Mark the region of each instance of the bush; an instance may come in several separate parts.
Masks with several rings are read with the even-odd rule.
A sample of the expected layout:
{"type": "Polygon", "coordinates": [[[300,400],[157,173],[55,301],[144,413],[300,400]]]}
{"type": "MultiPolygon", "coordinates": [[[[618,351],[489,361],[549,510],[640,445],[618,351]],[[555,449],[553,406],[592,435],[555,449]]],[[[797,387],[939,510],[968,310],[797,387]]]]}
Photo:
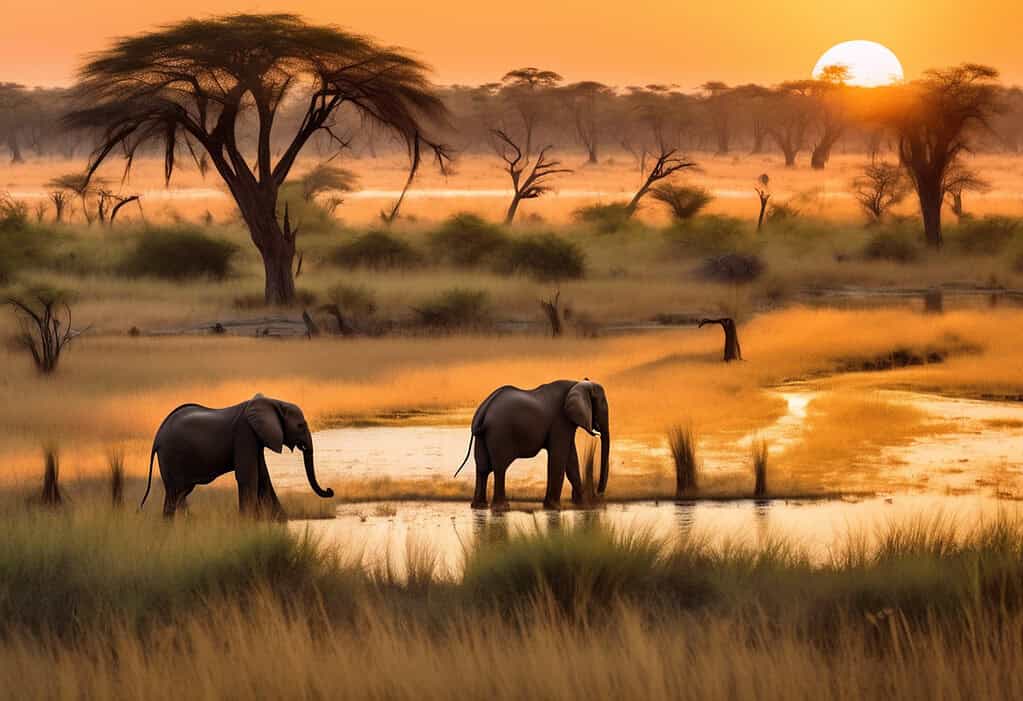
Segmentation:
{"type": "Polygon", "coordinates": [[[341,312],[352,317],[357,320],[365,320],[371,317],[376,313],[377,307],[375,296],[372,290],[366,287],[341,283],[333,286],[327,290],[327,299],[330,304],[336,305],[341,312]]]}
{"type": "Polygon", "coordinates": [[[234,243],[208,236],[199,230],[186,227],[171,228],[150,228],[144,231],[133,250],[122,260],[119,269],[122,274],[133,276],[150,276],[174,280],[200,278],[223,280],[231,274],[233,261],[240,250],[234,243]]]}
{"type": "Polygon", "coordinates": [[[756,254],[746,253],[730,253],[722,255],[707,257],[700,268],[700,273],[707,279],[715,282],[740,284],[754,281],[762,274],[766,266],[762,260],[756,254]]]}
{"type": "Polygon", "coordinates": [[[585,274],[585,254],[577,244],[553,234],[528,235],[511,241],[506,247],[497,266],[497,271],[506,274],[525,274],[542,281],[582,278],[585,274]]]}
{"type": "Polygon", "coordinates": [[[497,258],[509,240],[500,227],[486,221],[473,213],[459,213],[450,218],[429,236],[429,242],[434,259],[448,262],[459,267],[475,267],[497,258]]]}
{"type": "Polygon", "coordinates": [[[665,231],[665,238],[675,254],[683,257],[730,253],[750,248],[753,242],[747,234],[747,229],[741,220],[731,217],[716,215],[709,215],[678,223],[665,231]]]}
{"type": "Polygon", "coordinates": [[[669,184],[665,184],[653,188],[650,192],[650,196],[655,200],[667,206],[675,220],[682,221],[693,218],[714,199],[706,189],[698,187],[677,186],[669,184]]]}
{"type": "Polygon", "coordinates": [[[902,263],[908,263],[918,260],[922,254],[921,235],[905,225],[900,225],[881,229],[875,232],[868,241],[863,252],[864,257],[870,260],[884,260],[902,263]]]}
{"type": "Polygon", "coordinates": [[[767,213],[765,224],[775,226],[789,223],[800,217],[800,211],[790,203],[776,202],[771,205],[767,213]]]}
{"type": "Polygon", "coordinates": [[[995,255],[1005,250],[1021,231],[1021,223],[1019,219],[1002,216],[986,216],[980,219],[963,219],[952,237],[959,249],[963,252],[969,254],[976,254],[995,255]]]}
{"type": "Polygon", "coordinates": [[[57,236],[47,229],[30,225],[28,218],[28,208],[22,203],[12,200],[4,195],[0,195],[0,284],[7,284],[12,280],[18,269],[32,265],[39,265],[49,261],[57,236]]]}
{"type": "Polygon", "coordinates": [[[585,206],[575,210],[574,217],[578,222],[594,226],[600,233],[611,233],[624,228],[632,222],[631,215],[626,204],[622,203],[615,203],[611,204],[596,204],[585,206]]]}
{"type": "Polygon", "coordinates": [[[396,269],[408,269],[420,266],[423,262],[421,254],[408,242],[382,230],[372,230],[338,246],[330,256],[335,264],[349,268],[366,268],[375,270],[396,269]]]}
{"type": "Polygon", "coordinates": [[[429,327],[449,330],[481,327],[489,325],[491,320],[489,296],[486,291],[456,288],[444,292],[427,302],[421,307],[414,309],[422,324],[429,327]]]}

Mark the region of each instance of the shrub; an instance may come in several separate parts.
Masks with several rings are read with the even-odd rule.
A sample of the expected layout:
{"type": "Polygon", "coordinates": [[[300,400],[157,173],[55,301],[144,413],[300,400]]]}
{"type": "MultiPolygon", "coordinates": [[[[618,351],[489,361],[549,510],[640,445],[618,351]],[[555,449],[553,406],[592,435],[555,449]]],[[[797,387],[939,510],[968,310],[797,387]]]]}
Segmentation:
{"type": "Polygon", "coordinates": [[[17,270],[28,265],[39,264],[45,261],[51,252],[52,246],[56,238],[49,230],[29,225],[27,205],[11,199],[5,195],[0,194],[0,285],[10,282],[17,270]]]}
{"type": "Polygon", "coordinates": [[[766,220],[766,224],[775,226],[790,223],[800,216],[800,211],[790,203],[776,202],[771,205],[767,213],[766,220]]]}
{"type": "Polygon", "coordinates": [[[631,223],[631,213],[625,203],[613,203],[611,204],[596,204],[585,206],[575,210],[574,217],[578,222],[594,226],[600,233],[611,233],[624,228],[631,223]]]}
{"type": "Polygon", "coordinates": [[[337,305],[340,310],[347,314],[361,319],[365,319],[372,316],[376,313],[377,307],[375,296],[372,290],[366,287],[341,283],[333,286],[327,290],[327,300],[332,304],[337,305]]]}
{"type": "Polygon", "coordinates": [[[407,269],[420,266],[423,262],[421,254],[408,242],[382,230],[371,230],[337,247],[329,257],[335,264],[349,268],[366,268],[375,270],[394,269],[407,269]]]}
{"type": "Polygon", "coordinates": [[[871,236],[864,248],[863,253],[864,257],[870,260],[885,260],[903,263],[908,263],[918,260],[921,255],[920,235],[904,225],[884,228],[877,231],[871,236]]]}
{"type": "Polygon", "coordinates": [[[747,235],[744,223],[739,219],[717,215],[699,217],[678,223],[665,231],[665,238],[675,254],[682,257],[729,253],[749,248],[753,243],[747,235]]]}
{"type": "Polygon", "coordinates": [[[23,202],[14,199],[5,193],[0,193],[0,231],[23,230],[28,226],[29,216],[28,206],[23,202]]]}
{"type": "Polygon", "coordinates": [[[741,284],[754,281],[762,274],[766,266],[758,255],[750,253],[729,253],[721,255],[709,257],[705,259],[700,269],[702,276],[709,280],[716,282],[741,284]]]}
{"type": "Polygon", "coordinates": [[[585,255],[579,245],[553,234],[539,234],[526,236],[513,240],[506,246],[497,267],[498,272],[506,274],[525,274],[542,281],[582,278],[585,274],[585,255]]]}
{"type": "Polygon", "coordinates": [[[693,218],[714,199],[706,189],[698,187],[677,186],[669,184],[665,184],[653,188],[650,192],[650,196],[655,200],[667,206],[675,220],[682,221],[693,218]]]}
{"type": "Polygon", "coordinates": [[[963,219],[952,237],[961,251],[970,254],[980,254],[995,255],[1005,250],[1021,230],[1021,223],[1019,219],[1002,216],[986,216],[980,219],[963,219]]]}
{"type": "Polygon", "coordinates": [[[461,267],[476,267],[499,256],[508,239],[500,227],[486,221],[473,213],[459,213],[450,218],[429,236],[429,242],[433,256],[437,261],[446,261],[461,267]]]}
{"type": "Polygon", "coordinates": [[[238,253],[238,247],[233,243],[208,236],[200,230],[186,227],[148,228],[139,239],[135,247],[122,261],[119,267],[121,273],[132,276],[148,276],[178,280],[204,277],[219,280],[226,278],[231,274],[233,261],[238,253]]]}
{"type": "Polygon", "coordinates": [[[429,300],[422,306],[414,309],[422,325],[429,327],[448,330],[483,327],[490,324],[490,305],[488,292],[481,290],[455,288],[446,291],[429,300]]]}

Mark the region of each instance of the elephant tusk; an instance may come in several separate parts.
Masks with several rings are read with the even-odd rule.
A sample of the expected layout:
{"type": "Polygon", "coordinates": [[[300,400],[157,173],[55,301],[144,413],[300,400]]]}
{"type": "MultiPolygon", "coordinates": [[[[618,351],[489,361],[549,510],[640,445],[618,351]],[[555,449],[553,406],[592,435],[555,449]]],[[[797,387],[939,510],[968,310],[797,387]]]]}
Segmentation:
{"type": "Polygon", "coordinates": [[[597,437],[597,438],[601,437],[601,434],[599,430],[594,428],[590,432],[593,437],[597,437]]]}

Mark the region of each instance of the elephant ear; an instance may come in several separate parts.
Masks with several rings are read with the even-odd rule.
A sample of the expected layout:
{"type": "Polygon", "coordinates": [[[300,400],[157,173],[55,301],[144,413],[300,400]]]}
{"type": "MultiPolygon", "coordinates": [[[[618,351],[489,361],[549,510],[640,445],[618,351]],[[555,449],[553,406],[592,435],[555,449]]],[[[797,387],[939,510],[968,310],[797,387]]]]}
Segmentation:
{"type": "Polygon", "coordinates": [[[591,382],[586,381],[576,383],[569,391],[565,399],[564,410],[569,419],[575,424],[588,432],[592,432],[592,413],[591,382]]]}
{"type": "Polygon", "coordinates": [[[282,419],[274,401],[266,398],[258,393],[253,399],[248,402],[244,410],[245,418],[251,427],[267,448],[276,453],[282,453],[284,434],[282,419]]]}

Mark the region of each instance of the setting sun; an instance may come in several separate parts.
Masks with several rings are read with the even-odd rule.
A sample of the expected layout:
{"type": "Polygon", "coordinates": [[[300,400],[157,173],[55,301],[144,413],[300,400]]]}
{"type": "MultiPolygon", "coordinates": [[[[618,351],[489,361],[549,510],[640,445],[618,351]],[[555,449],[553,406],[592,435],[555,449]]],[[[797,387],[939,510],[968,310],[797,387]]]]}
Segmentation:
{"type": "Polygon", "coordinates": [[[818,78],[824,69],[830,66],[840,65],[846,67],[849,72],[848,85],[864,87],[876,87],[900,81],[904,78],[903,68],[897,56],[887,47],[873,41],[856,40],[837,44],[824,53],[813,68],[813,76],[818,78]]]}

